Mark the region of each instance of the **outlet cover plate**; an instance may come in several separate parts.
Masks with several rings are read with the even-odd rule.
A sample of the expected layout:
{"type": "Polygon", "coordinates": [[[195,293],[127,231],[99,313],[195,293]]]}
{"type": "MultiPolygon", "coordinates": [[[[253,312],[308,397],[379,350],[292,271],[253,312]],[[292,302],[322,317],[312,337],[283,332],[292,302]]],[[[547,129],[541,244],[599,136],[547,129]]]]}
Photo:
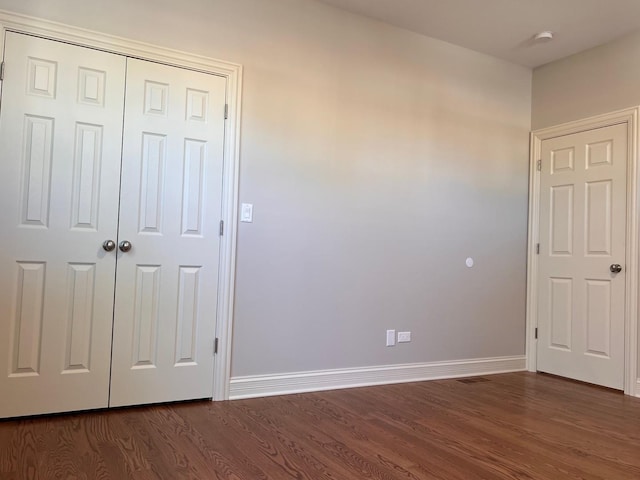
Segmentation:
{"type": "Polygon", "coordinates": [[[398,332],[398,343],[406,343],[411,341],[411,333],[410,331],[406,331],[404,332],[398,332]]]}

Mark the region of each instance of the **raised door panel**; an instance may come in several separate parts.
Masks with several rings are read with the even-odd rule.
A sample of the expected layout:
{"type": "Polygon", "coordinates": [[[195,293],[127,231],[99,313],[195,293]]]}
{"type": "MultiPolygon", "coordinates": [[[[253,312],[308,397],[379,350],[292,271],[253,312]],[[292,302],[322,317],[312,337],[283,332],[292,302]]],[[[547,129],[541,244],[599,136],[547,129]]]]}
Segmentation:
{"type": "Polygon", "coordinates": [[[95,298],[96,264],[68,264],[68,293],[67,332],[65,340],[65,364],[63,372],[68,373],[85,373],[91,371],[91,353],[95,298]]]}
{"type": "Polygon", "coordinates": [[[549,242],[551,246],[551,255],[558,256],[572,256],[573,250],[574,216],[573,212],[574,200],[574,185],[560,185],[551,188],[551,209],[549,234],[549,242]]]}
{"type": "Polygon", "coordinates": [[[0,317],[8,320],[0,323],[0,391],[11,391],[12,395],[0,395],[0,417],[105,407],[108,399],[115,263],[115,254],[101,250],[102,241],[117,235],[117,225],[125,71],[125,59],[119,56],[61,43],[9,32],[5,42],[5,76],[2,87],[2,107],[0,115],[0,224],[3,234],[3,247],[0,251],[0,317]]]}
{"type": "Polygon", "coordinates": [[[586,337],[585,350],[584,354],[599,356],[609,360],[611,352],[611,330],[612,328],[611,293],[612,284],[611,280],[598,280],[586,279],[586,314],[587,318],[585,331],[586,337]]]}
{"type": "Polygon", "coordinates": [[[613,231],[612,224],[612,193],[613,185],[611,180],[607,179],[593,182],[586,182],[585,229],[585,255],[589,256],[594,255],[600,255],[611,256],[611,243],[613,231]]]}
{"type": "Polygon", "coordinates": [[[74,157],[71,223],[71,228],[78,229],[88,229],[96,232],[98,224],[100,180],[100,173],[102,169],[103,135],[104,127],[100,125],[94,125],[76,122],[74,157]]]}
{"type": "Polygon", "coordinates": [[[53,140],[54,118],[45,118],[26,114],[24,118],[24,143],[20,160],[23,177],[22,183],[23,185],[21,199],[22,225],[27,226],[48,227],[49,222],[51,176],[51,168],[53,149],[53,140]]]}
{"type": "Polygon", "coordinates": [[[11,362],[10,376],[39,375],[40,371],[41,357],[42,329],[45,287],[46,263],[42,262],[16,262],[17,270],[16,293],[15,300],[10,317],[13,322],[12,333],[10,337],[11,343],[8,350],[11,362]]]}
{"type": "Polygon", "coordinates": [[[549,347],[562,350],[571,351],[572,325],[573,309],[572,305],[573,301],[573,283],[571,278],[550,278],[550,301],[551,307],[550,324],[549,347]]]}
{"type": "Polygon", "coordinates": [[[131,361],[131,368],[157,368],[157,353],[158,329],[160,300],[159,296],[161,266],[137,265],[134,289],[135,293],[133,323],[133,349],[131,361]]]}
{"type": "Polygon", "coordinates": [[[198,340],[198,315],[200,311],[200,282],[199,280],[201,267],[189,267],[181,266],[179,270],[178,300],[176,338],[175,347],[175,365],[182,364],[196,365],[198,354],[197,348],[198,340]]]}

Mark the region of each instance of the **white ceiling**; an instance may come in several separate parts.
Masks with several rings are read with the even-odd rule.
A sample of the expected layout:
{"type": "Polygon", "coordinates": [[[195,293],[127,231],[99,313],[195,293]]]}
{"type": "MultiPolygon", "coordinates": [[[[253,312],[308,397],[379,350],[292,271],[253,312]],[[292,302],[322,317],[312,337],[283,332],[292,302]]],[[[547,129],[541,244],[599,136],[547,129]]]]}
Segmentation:
{"type": "Polygon", "coordinates": [[[603,44],[640,28],[640,0],[320,0],[326,3],[400,27],[530,67],[535,67],[592,47],[603,44]],[[556,37],[551,43],[535,44],[531,40],[535,34],[544,30],[552,30],[556,37]]]}

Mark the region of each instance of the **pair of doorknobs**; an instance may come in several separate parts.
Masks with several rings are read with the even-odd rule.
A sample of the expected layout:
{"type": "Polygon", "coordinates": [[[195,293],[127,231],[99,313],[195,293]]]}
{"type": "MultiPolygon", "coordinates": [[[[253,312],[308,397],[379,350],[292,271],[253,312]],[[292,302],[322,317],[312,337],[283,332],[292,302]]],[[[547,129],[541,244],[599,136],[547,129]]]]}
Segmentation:
{"type": "MultiPolygon", "coordinates": [[[[108,252],[109,252],[113,251],[116,247],[116,243],[112,240],[106,240],[102,245],[103,249],[108,252]]],[[[118,246],[121,251],[126,253],[132,249],[132,245],[131,242],[125,240],[121,242],[120,242],[119,246],[118,246]]]]}

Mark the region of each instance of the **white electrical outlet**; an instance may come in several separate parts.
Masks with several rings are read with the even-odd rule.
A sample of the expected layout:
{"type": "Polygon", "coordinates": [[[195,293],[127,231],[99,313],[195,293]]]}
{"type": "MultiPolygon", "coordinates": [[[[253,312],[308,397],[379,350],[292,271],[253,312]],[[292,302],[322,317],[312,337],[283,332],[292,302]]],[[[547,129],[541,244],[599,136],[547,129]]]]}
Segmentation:
{"type": "Polygon", "coordinates": [[[411,333],[410,331],[406,331],[404,332],[398,332],[398,343],[406,343],[411,341],[411,333]]]}
{"type": "Polygon", "coordinates": [[[387,330],[386,335],[386,345],[387,347],[391,346],[395,346],[396,341],[395,339],[396,331],[394,330],[387,330]]]}

